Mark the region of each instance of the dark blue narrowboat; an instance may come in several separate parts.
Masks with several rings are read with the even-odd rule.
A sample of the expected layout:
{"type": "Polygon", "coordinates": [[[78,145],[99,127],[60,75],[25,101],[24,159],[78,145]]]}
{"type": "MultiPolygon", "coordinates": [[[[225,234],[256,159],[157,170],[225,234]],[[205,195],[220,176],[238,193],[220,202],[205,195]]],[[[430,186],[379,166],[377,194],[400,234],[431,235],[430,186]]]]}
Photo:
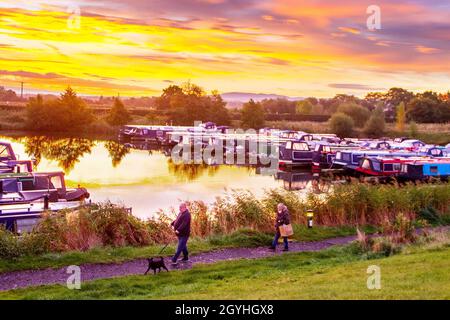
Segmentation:
{"type": "Polygon", "coordinates": [[[420,160],[412,162],[402,164],[401,169],[399,176],[401,179],[408,180],[426,180],[432,178],[436,178],[444,180],[448,180],[450,173],[450,158],[442,158],[440,159],[420,160]]]}
{"type": "Polygon", "coordinates": [[[322,142],[316,142],[313,153],[313,157],[312,164],[314,169],[327,168],[331,168],[336,155],[336,152],[344,150],[356,150],[360,147],[356,145],[345,145],[322,142]]]}
{"type": "Polygon", "coordinates": [[[280,144],[279,151],[279,163],[280,169],[284,169],[291,168],[298,166],[308,166],[312,165],[314,145],[316,144],[310,142],[299,140],[295,140],[293,141],[288,141],[284,143],[280,144]]]}
{"type": "Polygon", "coordinates": [[[399,157],[397,158],[405,157],[409,157],[420,156],[420,154],[415,152],[397,150],[396,152],[387,150],[345,150],[343,151],[338,151],[332,165],[335,168],[344,168],[352,171],[356,169],[359,165],[360,161],[363,157],[399,157]]]}

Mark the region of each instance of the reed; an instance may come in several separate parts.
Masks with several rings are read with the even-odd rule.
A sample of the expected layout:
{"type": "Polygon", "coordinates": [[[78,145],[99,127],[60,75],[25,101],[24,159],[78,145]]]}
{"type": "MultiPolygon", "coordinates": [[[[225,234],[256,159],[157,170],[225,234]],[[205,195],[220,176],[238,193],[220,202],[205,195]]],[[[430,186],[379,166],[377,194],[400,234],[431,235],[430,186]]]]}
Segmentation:
{"type": "MultiPolygon", "coordinates": [[[[337,186],[329,194],[321,195],[311,193],[306,197],[300,197],[297,193],[279,189],[266,190],[262,199],[245,190],[234,190],[222,197],[217,197],[215,202],[209,206],[201,201],[192,201],[187,203],[192,215],[191,233],[193,237],[204,238],[231,234],[242,229],[270,233],[274,232],[274,220],[277,203],[284,203],[289,208],[292,223],[299,225],[306,224],[305,211],[311,208],[314,212],[315,224],[332,227],[373,225],[381,228],[388,235],[396,234],[400,237],[394,242],[402,242],[410,237],[415,221],[426,219],[432,222],[447,223],[450,209],[450,183],[433,184],[373,185],[355,183],[337,186]]],[[[172,242],[176,239],[169,223],[176,217],[174,212],[166,213],[161,211],[156,218],[145,221],[133,216],[124,208],[108,203],[102,203],[84,207],[78,210],[46,215],[31,233],[18,237],[0,228],[0,257],[8,258],[52,252],[59,252],[75,250],[83,251],[98,247],[142,246],[172,242]]]]}

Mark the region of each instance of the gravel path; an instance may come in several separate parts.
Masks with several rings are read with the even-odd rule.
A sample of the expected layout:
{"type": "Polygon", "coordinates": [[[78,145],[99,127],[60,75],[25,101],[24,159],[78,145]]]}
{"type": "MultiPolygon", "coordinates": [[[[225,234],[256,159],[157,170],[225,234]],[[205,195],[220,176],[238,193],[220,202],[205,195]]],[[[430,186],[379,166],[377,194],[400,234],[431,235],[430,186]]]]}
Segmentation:
{"type": "MultiPolygon", "coordinates": [[[[33,286],[53,284],[65,284],[70,274],[66,273],[67,267],[55,269],[30,270],[0,273],[0,291],[8,290],[33,286]]],[[[269,250],[268,247],[244,248],[234,248],[222,249],[193,255],[188,263],[180,263],[175,268],[170,265],[170,260],[166,257],[165,262],[169,270],[178,269],[190,269],[195,264],[208,264],[220,261],[243,259],[251,259],[262,258],[282,254],[281,244],[276,252],[269,250]]],[[[81,265],[81,275],[82,281],[88,281],[98,279],[110,278],[122,276],[143,274],[147,268],[147,263],[146,259],[135,259],[137,260],[128,261],[121,263],[99,264],[87,264],[81,265]]],[[[357,236],[341,237],[312,242],[291,242],[289,245],[289,252],[319,251],[330,247],[334,245],[345,245],[355,240],[357,236]]],[[[450,231],[450,226],[445,227],[425,228],[429,231],[450,231]]],[[[417,234],[423,233],[423,229],[416,229],[417,234]]],[[[152,276],[152,271],[151,269],[148,276],[152,276]]]]}
{"type": "MultiPolygon", "coordinates": [[[[35,286],[53,284],[65,284],[70,274],[66,273],[67,267],[55,269],[30,270],[9,272],[0,274],[0,291],[35,286]]],[[[166,259],[166,264],[169,269],[189,269],[195,264],[205,264],[214,263],[220,261],[242,259],[253,259],[282,254],[280,245],[278,250],[274,252],[267,247],[247,248],[231,248],[202,253],[192,256],[188,263],[180,263],[175,268],[170,265],[170,260],[166,259]]],[[[130,275],[143,274],[147,268],[147,262],[144,258],[121,263],[101,264],[87,264],[81,265],[81,275],[82,281],[86,281],[130,275]]],[[[340,245],[347,244],[356,239],[356,236],[342,237],[313,242],[294,242],[290,243],[290,252],[313,251],[318,251],[334,245],[340,245]]],[[[151,269],[148,276],[153,272],[151,269]]]]}

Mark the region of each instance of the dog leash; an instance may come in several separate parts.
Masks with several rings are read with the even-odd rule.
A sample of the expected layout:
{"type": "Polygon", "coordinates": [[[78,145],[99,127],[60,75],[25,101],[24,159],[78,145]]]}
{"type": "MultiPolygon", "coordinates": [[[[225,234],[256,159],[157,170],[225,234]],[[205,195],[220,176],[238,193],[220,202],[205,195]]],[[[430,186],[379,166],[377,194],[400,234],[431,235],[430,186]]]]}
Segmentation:
{"type": "Polygon", "coordinates": [[[158,254],[159,255],[164,251],[169,244],[168,242],[161,250],[158,254]]]}

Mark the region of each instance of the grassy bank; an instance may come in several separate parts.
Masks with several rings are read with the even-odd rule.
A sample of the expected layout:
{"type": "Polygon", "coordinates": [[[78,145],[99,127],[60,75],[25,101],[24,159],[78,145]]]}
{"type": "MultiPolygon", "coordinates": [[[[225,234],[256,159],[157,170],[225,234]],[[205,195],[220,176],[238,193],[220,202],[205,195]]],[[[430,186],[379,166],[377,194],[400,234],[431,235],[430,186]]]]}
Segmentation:
{"type": "MultiPolygon", "coordinates": [[[[89,263],[115,263],[158,255],[161,250],[164,246],[163,244],[154,244],[152,245],[137,247],[130,246],[116,247],[101,247],[83,251],[53,252],[37,255],[26,255],[11,259],[0,259],[0,273],[14,271],[35,269],[56,268],[71,265],[79,265],[89,263]]],[[[189,240],[189,249],[191,254],[195,254],[224,248],[268,246],[273,237],[273,233],[266,233],[253,230],[243,229],[228,235],[217,235],[204,238],[195,237],[189,240]]],[[[296,241],[317,241],[342,236],[355,235],[356,231],[355,227],[346,226],[338,227],[333,227],[319,226],[309,230],[306,226],[294,225],[295,235],[291,238],[296,241]]],[[[168,247],[164,250],[163,255],[173,255],[176,248],[176,243],[172,241],[168,247]]],[[[370,227],[363,228],[368,232],[374,232],[375,228],[370,227]]]]}
{"type": "MultiPolygon", "coordinates": [[[[416,227],[429,225],[450,224],[450,184],[425,184],[400,186],[392,185],[368,185],[357,183],[335,187],[329,194],[318,194],[310,193],[305,199],[296,193],[281,189],[267,190],[265,196],[259,199],[247,191],[235,191],[224,197],[217,198],[215,203],[208,207],[202,201],[193,201],[188,203],[192,216],[192,236],[191,249],[195,252],[205,251],[224,247],[268,245],[274,230],[273,224],[276,205],[281,202],[286,204],[290,212],[291,221],[296,227],[294,240],[303,241],[311,241],[344,235],[355,234],[355,227],[369,225],[374,227],[371,231],[383,229],[398,222],[399,217],[416,227]],[[314,209],[315,228],[311,230],[305,228],[306,222],[305,211],[310,208],[314,209]]],[[[131,215],[123,208],[106,203],[88,206],[77,211],[62,212],[46,216],[31,233],[18,237],[9,232],[0,230],[0,271],[5,271],[34,268],[55,267],[70,264],[79,264],[91,262],[115,262],[151,256],[159,252],[162,244],[174,243],[176,239],[169,225],[174,216],[161,213],[158,219],[143,221],[131,215]]],[[[174,248],[173,244],[166,253],[173,253],[174,248]]]]}
{"type": "Polygon", "coordinates": [[[410,246],[406,246],[401,253],[391,257],[370,259],[360,254],[357,244],[332,248],[319,252],[294,253],[257,260],[243,260],[223,262],[212,265],[199,265],[190,270],[162,273],[156,276],[132,276],[101,280],[83,283],[80,290],[68,290],[65,286],[57,285],[15,290],[0,293],[0,299],[450,299],[450,274],[447,269],[450,262],[450,242],[447,233],[446,240],[435,243],[410,246]],[[381,275],[381,290],[371,290],[367,288],[367,268],[372,265],[380,266],[381,275]]]}

